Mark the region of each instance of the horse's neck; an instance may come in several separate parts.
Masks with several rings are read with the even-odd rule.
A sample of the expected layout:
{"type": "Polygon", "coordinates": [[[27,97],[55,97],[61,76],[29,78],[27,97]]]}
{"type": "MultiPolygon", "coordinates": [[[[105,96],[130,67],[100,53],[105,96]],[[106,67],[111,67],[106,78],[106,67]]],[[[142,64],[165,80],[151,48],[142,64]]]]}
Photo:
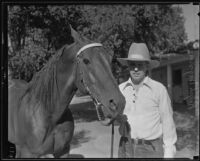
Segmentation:
{"type": "Polygon", "coordinates": [[[77,89],[74,83],[74,71],[73,71],[69,73],[64,73],[60,74],[65,76],[64,77],[60,76],[60,77],[58,76],[59,79],[57,81],[59,85],[58,86],[59,92],[57,98],[58,96],[58,100],[56,104],[54,115],[55,120],[59,118],[62,113],[69,105],[77,89]]]}

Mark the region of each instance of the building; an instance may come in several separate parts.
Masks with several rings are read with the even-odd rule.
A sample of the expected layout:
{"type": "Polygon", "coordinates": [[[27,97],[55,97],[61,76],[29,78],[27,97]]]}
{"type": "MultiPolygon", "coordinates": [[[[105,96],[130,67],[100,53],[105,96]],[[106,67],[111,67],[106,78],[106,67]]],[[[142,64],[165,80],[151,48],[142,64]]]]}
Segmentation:
{"type": "Polygon", "coordinates": [[[192,51],[191,50],[189,54],[179,54],[171,53],[163,55],[160,58],[160,66],[157,68],[152,70],[150,74],[152,78],[161,82],[166,86],[170,95],[173,100],[173,102],[178,103],[188,102],[189,95],[191,94],[191,87],[194,82],[195,74],[195,62],[194,64],[195,59],[195,55],[198,55],[197,50],[196,51],[192,51]]]}
{"type": "Polygon", "coordinates": [[[199,45],[198,45],[194,43],[193,48],[194,49],[187,50],[187,53],[183,53],[179,54],[175,53],[171,53],[165,54],[160,56],[160,66],[157,68],[152,70],[150,74],[152,78],[161,82],[167,87],[170,96],[173,103],[176,107],[179,106],[183,108],[186,107],[190,109],[190,108],[195,107],[196,111],[195,113],[198,114],[199,112],[198,107],[199,109],[199,45]]]}

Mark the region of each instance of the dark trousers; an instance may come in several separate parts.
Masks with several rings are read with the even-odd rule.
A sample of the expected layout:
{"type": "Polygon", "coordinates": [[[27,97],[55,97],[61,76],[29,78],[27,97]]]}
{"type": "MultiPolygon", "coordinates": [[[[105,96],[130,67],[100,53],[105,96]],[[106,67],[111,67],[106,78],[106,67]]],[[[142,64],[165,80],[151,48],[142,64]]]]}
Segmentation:
{"type": "Polygon", "coordinates": [[[149,141],[145,141],[139,140],[139,141],[132,139],[132,146],[130,149],[130,142],[126,141],[126,139],[121,137],[120,142],[118,154],[119,158],[163,158],[164,155],[163,150],[163,143],[161,138],[149,141]]]}

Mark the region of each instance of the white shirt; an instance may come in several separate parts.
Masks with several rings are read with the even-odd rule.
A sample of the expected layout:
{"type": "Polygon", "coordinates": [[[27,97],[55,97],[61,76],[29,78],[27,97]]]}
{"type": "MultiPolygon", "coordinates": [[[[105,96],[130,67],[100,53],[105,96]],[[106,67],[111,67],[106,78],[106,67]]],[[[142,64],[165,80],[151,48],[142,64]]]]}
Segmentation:
{"type": "Polygon", "coordinates": [[[164,85],[157,81],[153,80],[147,76],[139,86],[135,86],[132,82],[130,77],[126,82],[119,85],[120,90],[124,96],[126,100],[126,105],[123,113],[127,115],[128,121],[131,127],[131,137],[139,139],[151,140],[156,139],[163,136],[164,148],[164,157],[174,157],[176,151],[175,144],[177,140],[176,128],[174,122],[173,117],[173,113],[171,105],[171,101],[168,94],[167,90],[164,85]]]}

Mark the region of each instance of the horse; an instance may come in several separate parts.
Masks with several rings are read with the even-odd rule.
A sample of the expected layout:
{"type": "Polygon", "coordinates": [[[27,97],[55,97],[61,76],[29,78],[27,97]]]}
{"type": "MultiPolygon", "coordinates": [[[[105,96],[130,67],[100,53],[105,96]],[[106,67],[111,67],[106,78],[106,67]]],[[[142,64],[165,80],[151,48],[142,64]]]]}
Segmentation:
{"type": "Polygon", "coordinates": [[[122,114],[125,104],[125,99],[119,90],[118,85],[112,73],[111,64],[112,56],[108,53],[101,43],[94,42],[82,36],[71,27],[71,35],[74,40],[72,44],[67,44],[60,48],[41,70],[35,74],[30,82],[27,82],[13,79],[11,85],[8,90],[8,141],[16,145],[16,158],[59,158],[65,154],[69,154],[70,145],[74,132],[74,122],[72,114],[68,107],[73,97],[77,90],[80,90],[82,93],[90,95],[95,105],[99,119],[103,125],[110,125],[118,116],[122,114]]]}

